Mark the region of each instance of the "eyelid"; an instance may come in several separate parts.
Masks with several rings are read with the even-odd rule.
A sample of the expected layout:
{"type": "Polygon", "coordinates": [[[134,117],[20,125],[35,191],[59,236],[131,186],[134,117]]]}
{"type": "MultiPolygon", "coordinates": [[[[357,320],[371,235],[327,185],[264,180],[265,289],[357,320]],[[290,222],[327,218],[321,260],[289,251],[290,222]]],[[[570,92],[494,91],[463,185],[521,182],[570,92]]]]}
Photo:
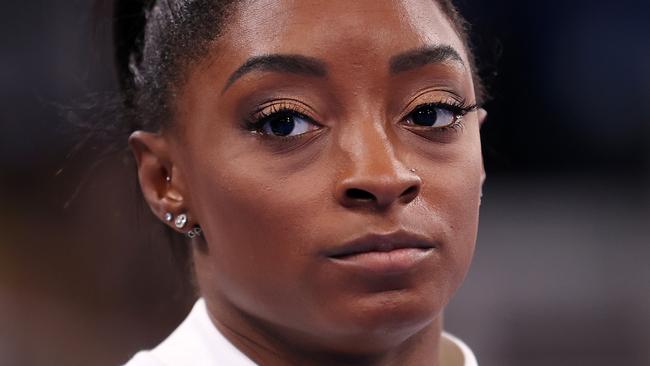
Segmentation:
{"type": "Polygon", "coordinates": [[[428,140],[443,142],[451,142],[456,133],[463,129],[464,125],[463,118],[466,114],[477,109],[478,105],[475,103],[470,103],[465,99],[457,94],[449,91],[445,91],[437,90],[428,89],[419,93],[411,99],[409,103],[405,106],[398,123],[417,135],[428,140]],[[452,119],[449,124],[442,126],[435,127],[431,126],[420,126],[409,122],[415,112],[420,108],[425,106],[429,106],[446,110],[452,115],[452,119]]]}
{"type": "Polygon", "coordinates": [[[287,98],[288,99],[277,99],[269,100],[261,104],[247,117],[243,118],[243,128],[249,132],[264,138],[268,141],[280,141],[287,142],[293,140],[304,140],[307,136],[323,130],[325,126],[321,124],[312,116],[316,114],[311,108],[301,101],[287,98]],[[310,130],[297,135],[283,136],[276,136],[265,131],[265,126],[275,118],[284,115],[292,115],[304,120],[307,124],[311,125],[310,130]]]}
{"type": "Polygon", "coordinates": [[[266,102],[259,106],[256,110],[252,112],[249,119],[252,121],[257,121],[281,112],[293,112],[305,117],[312,123],[319,125],[315,118],[313,116],[314,114],[311,109],[299,101],[294,99],[283,99],[279,100],[274,100],[266,102]]]}
{"type": "Polygon", "coordinates": [[[442,100],[440,101],[435,101],[419,103],[408,109],[406,113],[400,118],[400,123],[409,125],[411,125],[405,122],[411,117],[414,112],[420,108],[428,106],[436,108],[445,109],[453,115],[453,121],[448,125],[439,127],[421,126],[422,128],[429,129],[441,129],[452,125],[461,120],[468,113],[476,109],[479,105],[475,104],[470,104],[465,101],[451,100],[442,100]]]}
{"type": "Polygon", "coordinates": [[[428,104],[451,105],[467,105],[467,100],[459,94],[452,90],[448,89],[432,88],[431,87],[421,90],[412,96],[408,98],[408,101],[398,115],[402,116],[400,120],[402,120],[417,108],[422,105],[428,104]]]}

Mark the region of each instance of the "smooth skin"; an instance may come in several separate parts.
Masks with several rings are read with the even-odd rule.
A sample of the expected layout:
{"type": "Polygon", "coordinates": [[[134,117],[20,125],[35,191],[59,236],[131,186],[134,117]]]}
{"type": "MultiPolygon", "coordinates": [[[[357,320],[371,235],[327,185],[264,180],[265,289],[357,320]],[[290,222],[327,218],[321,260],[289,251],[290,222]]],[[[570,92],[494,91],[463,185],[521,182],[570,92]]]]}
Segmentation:
{"type": "Polygon", "coordinates": [[[190,242],[200,295],[205,298],[212,320],[225,336],[258,364],[267,365],[437,365],[443,310],[469,269],[476,239],[481,185],[484,177],[479,132],[485,112],[476,108],[460,118],[460,126],[444,129],[414,125],[408,115],[419,105],[457,100],[476,102],[466,48],[434,1],[318,0],[282,1],[244,1],[226,18],[224,31],[211,45],[209,54],[187,67],[185,80],[175,90],[173,125],[157,133],[135,131],[129,141],[137,161],[140,184],[151,210],[161,219],[166,212],[189,214],[190,225],[201,224],[203,237],[190,242]],[[416,233],[436,243],[433,253],[411,270],[395,274],[367,275],[335,263],[323,252],[364,234],[387,234],[401,231],[416,233]],[[278,137],[268,128],[251,131],[247,123],[261,108],[264,115],[285,108],[297,110],[304,118],[297,121],[294,137],[278,137]],[[315,62],[322,70],[299,71],[279,66],[254,67],[233,79],[232,74],[252,58],[267,55],[288,55],[315,62]],[[401,68],[392,67],[396,56],[447,45],[461,56],[430,60],[401,68]]]}

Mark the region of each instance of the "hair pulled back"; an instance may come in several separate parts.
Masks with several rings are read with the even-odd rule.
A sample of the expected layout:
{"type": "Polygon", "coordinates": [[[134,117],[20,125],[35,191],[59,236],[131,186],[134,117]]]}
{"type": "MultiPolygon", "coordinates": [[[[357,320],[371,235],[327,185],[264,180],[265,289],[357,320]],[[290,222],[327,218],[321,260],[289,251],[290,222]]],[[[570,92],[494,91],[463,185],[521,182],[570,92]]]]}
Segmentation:
{"type": "MultiPolygon", "coordinates": [[[[208,49],[209,43],[218,37],[228,16],[228,12],[237,1],[231,0],[115,0],[113,10],[113,39],[115,62],[120,87],[123,95],[127,128],[125,132],[129,133],[135,130],[157,131],[172,122],[173,109],[171,101],[174,94],[183,83],[184,73],[192,63],[204,56],[208,49]]],[[[466,46],[474,76],[474,81],[477,98],[481,102],[483,94],[482,84],[477,74],[474,59],[469,43],[467,23],[450,0],[435,0],[466,46]]]]}

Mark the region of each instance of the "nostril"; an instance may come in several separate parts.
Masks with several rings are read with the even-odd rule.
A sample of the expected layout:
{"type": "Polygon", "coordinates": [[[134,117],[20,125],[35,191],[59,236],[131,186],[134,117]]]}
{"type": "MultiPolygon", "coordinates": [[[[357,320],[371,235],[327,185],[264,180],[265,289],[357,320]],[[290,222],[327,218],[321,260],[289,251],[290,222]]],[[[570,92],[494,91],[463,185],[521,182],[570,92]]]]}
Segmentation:
{"type": "Polygon", "coordinates": [[[376,199],[376,197],[371,193],[365,190],[353,188],[346,190],[346,196],[350,199],[354,200],[371,201],[376,199]]]}
{"type": "Polygon", "coordinates": [[[404,197],[410,197],[418,194],[419,188],[415,185],[410,187],[403,192],[401,196],[404,197]]]}
{"type": "Polygon", "coordinates": [[[409,186],[400,196],[400,197],[408,202],[412,201],[418,194],[420,192],[420,188],[417,186],[409,186]]]}

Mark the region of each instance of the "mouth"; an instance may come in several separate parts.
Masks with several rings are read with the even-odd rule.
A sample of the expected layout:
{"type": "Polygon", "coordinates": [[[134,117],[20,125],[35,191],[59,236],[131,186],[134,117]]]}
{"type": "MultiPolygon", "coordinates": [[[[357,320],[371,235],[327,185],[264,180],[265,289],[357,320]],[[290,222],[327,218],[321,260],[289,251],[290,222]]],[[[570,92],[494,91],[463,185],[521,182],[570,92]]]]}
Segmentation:
{"type": "Polygon", "coordinates": [[[428,258],[432,256],[436,248],[436,242],[424,236],[404,231],[399,231],[394,233],[382,234],[367,234],[344,243],[325,252],[326,257],[336,264],[350,269],[377,274],[389,274],[410,271],[415,268],[428,258]]]}

